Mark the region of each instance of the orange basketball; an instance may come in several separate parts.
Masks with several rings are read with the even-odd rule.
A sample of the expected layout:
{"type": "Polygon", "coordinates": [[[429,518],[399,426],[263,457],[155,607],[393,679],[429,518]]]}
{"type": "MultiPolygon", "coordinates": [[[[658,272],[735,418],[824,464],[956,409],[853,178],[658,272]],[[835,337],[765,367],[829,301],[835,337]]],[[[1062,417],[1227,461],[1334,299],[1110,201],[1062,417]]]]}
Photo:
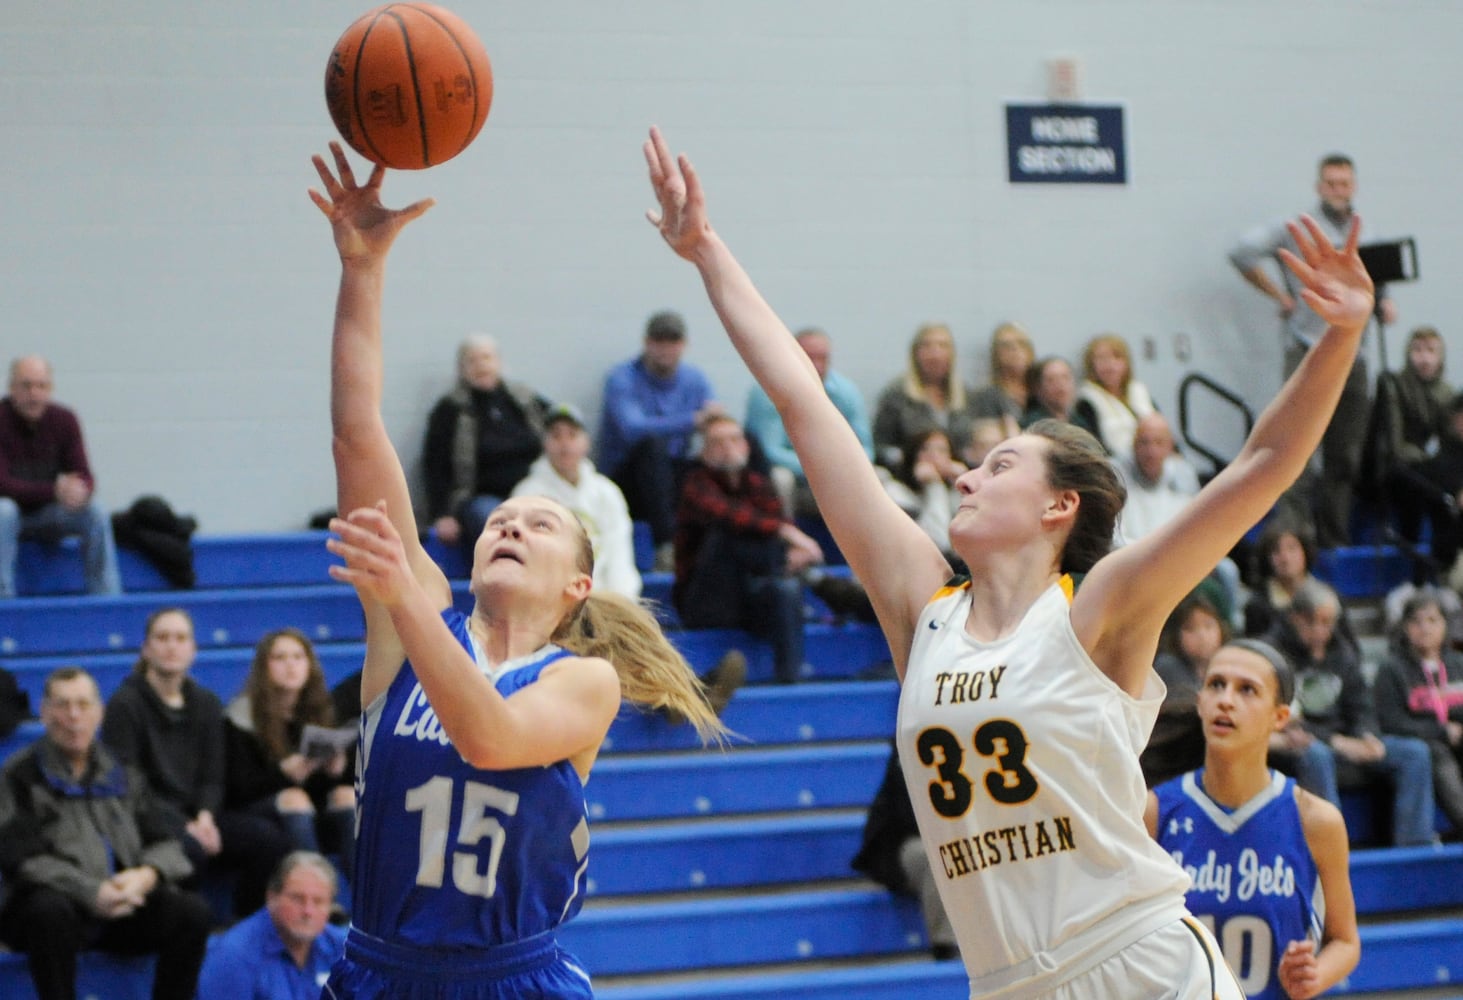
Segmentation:
{"type": "Polygon", "coordinates": [[[421,169],[445,162],[463,151],[479,132],[486,120],[492,96],[491,68],[484,46],[465,22],[451,12],[426,2],[387,3],[366,13],[347,28],[334,47],[326,68],[325,95],[331,118],[345,141],[366,158],[394,169],[421,169]]]}

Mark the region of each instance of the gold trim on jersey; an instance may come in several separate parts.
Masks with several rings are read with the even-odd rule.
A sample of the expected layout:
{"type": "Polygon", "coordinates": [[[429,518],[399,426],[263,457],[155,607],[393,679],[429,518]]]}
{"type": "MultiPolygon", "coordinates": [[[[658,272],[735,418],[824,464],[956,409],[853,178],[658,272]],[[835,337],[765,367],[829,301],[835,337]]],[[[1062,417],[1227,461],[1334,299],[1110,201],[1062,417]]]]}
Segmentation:
{"type": "MultiPolygon", "coordinates": [[[[967,577],[959,577],[941,587],[926,601],[928,605],[958,593],[971,587],[971,580],[967,577]]],[[[1068,574],[1062,574],[1057,582],[1061,589],[1069,606],[1073,600],[1076,586],[1072,576],[1068,574]]]]}

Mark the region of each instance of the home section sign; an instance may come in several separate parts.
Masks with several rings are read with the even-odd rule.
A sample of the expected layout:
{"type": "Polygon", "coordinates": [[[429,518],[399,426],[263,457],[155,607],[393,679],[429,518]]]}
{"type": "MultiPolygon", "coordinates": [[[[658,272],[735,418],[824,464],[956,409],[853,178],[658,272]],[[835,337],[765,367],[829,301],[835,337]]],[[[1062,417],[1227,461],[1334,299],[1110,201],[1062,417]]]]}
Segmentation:
{"type": "Polygon", "coordinates": [[[1023,105],[1007,104],[1006,112],[1009,182],[1014,183],[1125,184],[1127,179],[1123,106],[1114,105],[1023,105]]]}

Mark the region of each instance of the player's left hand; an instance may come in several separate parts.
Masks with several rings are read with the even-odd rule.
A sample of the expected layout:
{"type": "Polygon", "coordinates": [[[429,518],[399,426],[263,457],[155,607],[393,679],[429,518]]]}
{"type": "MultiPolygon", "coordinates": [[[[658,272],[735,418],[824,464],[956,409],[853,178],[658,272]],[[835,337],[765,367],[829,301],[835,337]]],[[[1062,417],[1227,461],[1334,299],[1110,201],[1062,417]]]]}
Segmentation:
{"type": "Polygon", "coordinates": [[[388,607],[401,602],[415,581],[401,538],[388,516],[385,501],[381,500],[372,507],[358,508],[330,521],[329,528],[336,536],[327,541],[327,549],[345,560],[345,566],[333,565],[328,568],[332,579],[353,585],[362,596],[388,607]]]}
{"type": "Polygon", "coordinates": [[[1282,260],[1302,283],[1301,297],[1311,309],[1331,326],[1357,331],[1363,330],[1371,317],[1374,303],[1374,286],[1358,254],[1360,218],[1354,216],[1344,247],[1334,248],[1315,220],[1303,214],[1298,222],[1288,222],[1286,226],[1300,251],[1299,257],[1284,248],[1279,251],[1282,260]]]}
{"type": "Polygon", "coordinates": [[[647,217],[678,256],[694,262],[699,252],[709,241],[713,233],[707,216],[704,193],[695,171],[686,155],[673,156],[658,128],[652,127],[643,148],[651,182],[659,204],[659,210],[646,211],[647,217]]]}
{"type": "Polygon", "coordinates": [[[315,155],[312,160],[324,188],[324,194],[310,188],[308,195],[331,223],[337,248],[342,260],[377,261],[383,259],[400,230],[408,223],[426,212],[435,202],[431,199],[423,199],[401,209],[387,209],[379,200],[386,169],[377,163],[364,186],[358,183],[348,159],[339,142],[330,142],[330,148],[335,164],[333,173],[322,156],[315,155]]]}
{"type": "Polygon", "coordinates": [[[1314,942],[1310,940],[1291,941],[1287,946],[1278,965],[1277,976],[1283,989],[1292,1000],[1308,1000],[1321,992],[1318,966],[1314,942]]]}

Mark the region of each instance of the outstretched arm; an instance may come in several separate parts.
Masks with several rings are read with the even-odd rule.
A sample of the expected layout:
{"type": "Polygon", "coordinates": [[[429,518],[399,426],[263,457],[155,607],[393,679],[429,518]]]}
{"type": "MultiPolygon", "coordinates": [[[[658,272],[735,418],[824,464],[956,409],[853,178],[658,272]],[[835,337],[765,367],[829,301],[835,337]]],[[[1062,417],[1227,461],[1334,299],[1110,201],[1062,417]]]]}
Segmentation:
{"type": "Polygon", "coordinates": [[[708,222],[703,189],[687,157],[673,157],[658,129],[653,129],[643,148],[660,211],[647,214],[671,248],[698,268],[712,304],[744,362],[777,408],[825,519],[852,568],[868,590],[901,677],[907,660],[913,627],[921,607],[951,572],[935,544],[887,497],[857,437],[827,395],[810,361],[708,222]]]}
{"type": "Polygon", "coordinates": [[[1334,249],[1314,221],[1306,216],[1289,227],[1302,253],[1299,258],[1283,249],[1279,253],[1303,286],[1302,298],[1329,326],[1259,419],[1237,457],[1180,514],[1158,530],[1102,559],[1087,577],[1073,604],[1072,627],[1099,667],[1124,688],[1136,694],[1148,672],[1161,625],[1180,597],[1206,576],[1246,530],[1258,522],[1303,470],[1330,420],[1372,310],[1374,288],[1357,253],[1359,220],[1354,221],[1345,246],[1334,249]]]}
{"type": "MultiPolygon", "coordinates": [[[[402,227],[428,210],[433,202],[425,199],[398,211],[385,208],[378,198],[386,170],[377,164],[365,185],[359,184],[339,143],[331,143],[335,172],[318,155],[312,158],[325,192],[309,191],[310,197],[330,222],[342,264],[331,349],[331,407],[332,445],[337,481],[337,506],[342,515],[384,500],[405,548],[411,570],[440,609],[450,605],[450,590],[444,575],[419,544],[405,475],[381,417],[383,368],[380,324],[386,257],[402,227]]],[[[388,684],[402,660],[402,648],[386,610],[358,588],[367,620],[367,653],[362,685],[362,705],[368,705],[388,684]]]]}

